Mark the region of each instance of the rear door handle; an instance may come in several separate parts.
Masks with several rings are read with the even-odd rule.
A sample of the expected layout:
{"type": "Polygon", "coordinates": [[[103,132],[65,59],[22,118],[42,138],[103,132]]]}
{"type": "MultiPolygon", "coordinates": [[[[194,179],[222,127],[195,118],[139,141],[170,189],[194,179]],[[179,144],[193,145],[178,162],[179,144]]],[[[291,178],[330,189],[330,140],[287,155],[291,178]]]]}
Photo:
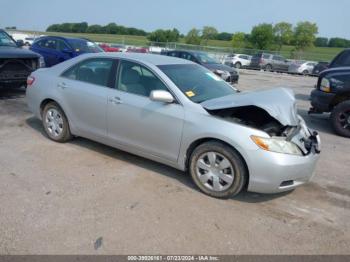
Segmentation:
{"type": "Polygon", "coordinates": [[[116,104],[122,104],[123,103],[121,99],[119,98],[121,97],[111,97],[107,100],[111,103],[116,104]]]}

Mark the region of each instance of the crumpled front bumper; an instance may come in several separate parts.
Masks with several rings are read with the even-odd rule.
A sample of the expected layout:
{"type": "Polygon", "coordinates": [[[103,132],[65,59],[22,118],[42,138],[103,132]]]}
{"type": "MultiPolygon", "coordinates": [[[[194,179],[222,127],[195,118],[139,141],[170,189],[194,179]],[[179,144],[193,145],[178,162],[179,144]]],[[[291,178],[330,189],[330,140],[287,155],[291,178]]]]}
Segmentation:
{"type": "MultiPolygon", "coordinates": [[[[255,151],[249,152],[251,164],[249,167],[249,174],[250,174],[248,187],[248,191],[263,193],[277,193],[291,190],[311,180],[315,170],[316,165],[320,155],[321,149],[321,141],[317,132],[315,131],[308,130],[308,138],[303,133],[305,148],[306,146],[308,152],[303,156],[278,153],[276,153],[259,149],[255,151]]],[[[296,138],[300,139],[301,130],[295,137],[296,138]]]]}

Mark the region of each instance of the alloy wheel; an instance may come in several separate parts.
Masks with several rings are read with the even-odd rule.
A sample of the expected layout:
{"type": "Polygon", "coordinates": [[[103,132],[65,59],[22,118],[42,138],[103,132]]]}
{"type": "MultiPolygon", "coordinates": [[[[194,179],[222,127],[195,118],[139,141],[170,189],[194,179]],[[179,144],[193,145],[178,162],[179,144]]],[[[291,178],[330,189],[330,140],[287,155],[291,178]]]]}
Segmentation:
{"type": "Polygon", "coordinates": [[[230,187],[234,181],[234,170],[232,165],[230,161],[223,155],[216,152],[210,151],[212,152],[208,152],[201,154],[196,163],[196,174],[202,184],[207,188],[211,190],[219,192],[220,191],[224,191],[230,187]]]}
{"type": "Polygon", "coordinates": [[[63,131],[63,120],[62,116],[59,111],[54,108],[52,108],[48,110],[45,117],[45,123],[47,131],[52,135],[52,136],[57,137],[61,135],[63,131]]]}

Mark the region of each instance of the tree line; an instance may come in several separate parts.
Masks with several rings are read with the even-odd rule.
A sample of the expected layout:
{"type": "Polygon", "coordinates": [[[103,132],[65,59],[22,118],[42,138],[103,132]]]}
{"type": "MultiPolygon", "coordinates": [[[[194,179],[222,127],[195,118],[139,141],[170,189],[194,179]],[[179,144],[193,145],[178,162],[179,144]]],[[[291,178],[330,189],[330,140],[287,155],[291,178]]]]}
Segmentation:
{"type": "Polygon", "coordinates": [[[147,36],[149,41],[158,42],[178,42],[180,38],[184,38],[187,44],[202,45],[207,45],[210,40],[218,40],[231,41],[233,48],[252,48],[266,50],[281,50],[283,45],[290,45],[295,46],[295,50],[301,51],[313,46],[322,47],[341,47],[343,48],[350,47],[350,40],[342,38],[333,38],[317,37],[318,31],[318,27],[316,23],[305,21],[296,24],[295,26],[286,22],[281,22],[274,24],[265,23],[254,26],[250,33],[237,32],[232,34],[228,32],[219,32],[215,27],[209,26],[205,26],[201,29],[194,28],[189,31],[186,35],[182,35],[177,28],[170,30],[159,29],[152,32],[147,32],[141,29],[119,25],[112,23],[102,26],[97,24],[89,25],[85,22],[79,23],[70,23],[54,24],[49,26],[46,31],[51,32],[80,33],[110,34],[123,35],[130,35],[147,36]]]}
{"type": "Polygon", "coordinates": [[[148,34],[146,31],[132,27],[127,27],[120,25],[115,24],[117,23],[110,23],[104,26],[99,25],[95,24],[90,26],[86,21],[81,23],[70,23],[54,24],[49,26],[46,31],[49,32],[53,32],[76,33],[82,33],[105,34],[109,34],[128,35],[132,35],[145,36],[148,34]]]}

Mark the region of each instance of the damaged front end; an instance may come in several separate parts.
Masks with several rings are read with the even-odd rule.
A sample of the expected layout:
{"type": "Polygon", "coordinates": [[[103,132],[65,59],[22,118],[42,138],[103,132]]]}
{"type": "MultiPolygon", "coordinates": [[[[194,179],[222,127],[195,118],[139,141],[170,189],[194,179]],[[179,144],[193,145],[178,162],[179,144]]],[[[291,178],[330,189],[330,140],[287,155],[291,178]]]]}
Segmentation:
{"type": "MultiPolygon", "coordinates": [[[[260,91],[240,93],[206,101],[201,104],[210,114],[224,119],[231,122],[247,126],[264,131],[272,138],[285,143],[289,142],[297,146],[301,155],[307,155],[311,152],[320,153],[320,141],[319,136],[316,131],[310,131],[305,122],[297,113],[295,98],[291,90],[283,88],[263,90],[260,91]]],[[[253,141],[259,145],[258,141],[253,141]]]]}

